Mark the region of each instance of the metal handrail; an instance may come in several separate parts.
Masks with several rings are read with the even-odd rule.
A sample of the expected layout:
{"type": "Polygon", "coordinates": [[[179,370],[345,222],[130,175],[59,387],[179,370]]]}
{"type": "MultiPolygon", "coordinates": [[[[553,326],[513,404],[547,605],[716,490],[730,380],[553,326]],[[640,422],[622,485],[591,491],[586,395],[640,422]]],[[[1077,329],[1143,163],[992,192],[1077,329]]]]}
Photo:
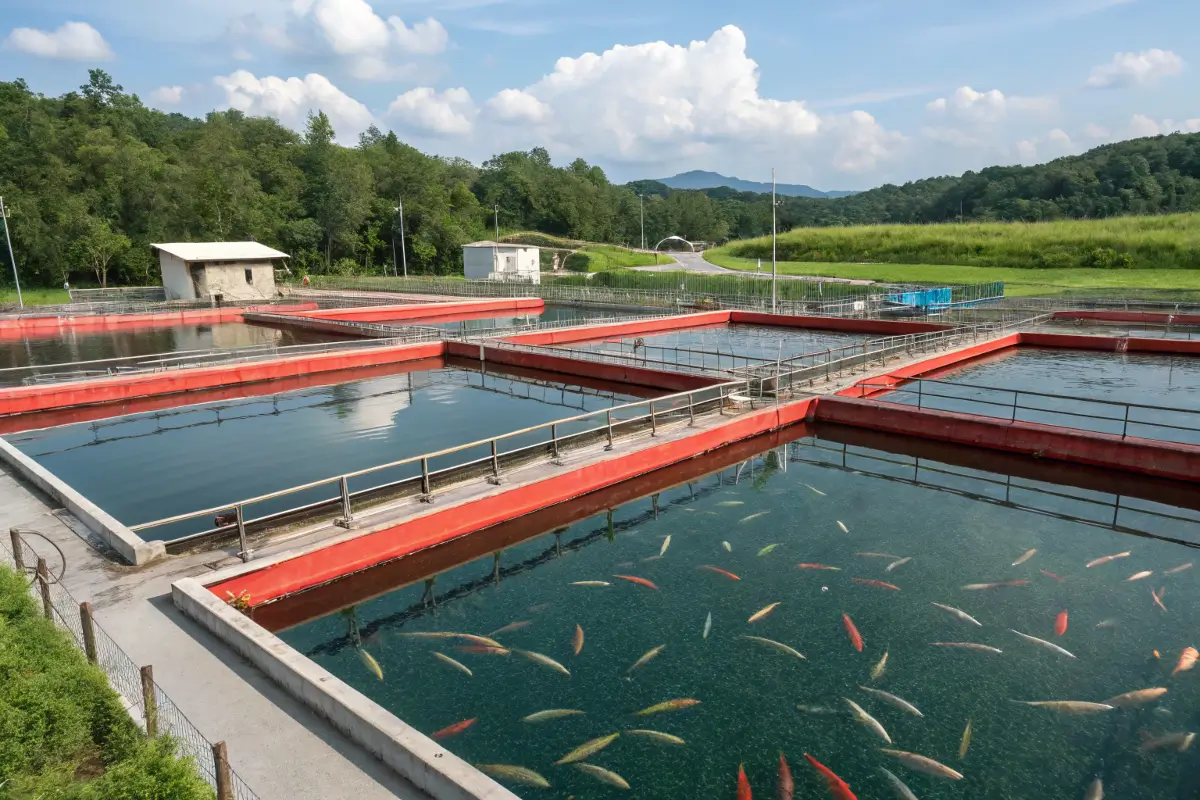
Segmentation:
{"type": "MultiPolygon", "coordinates": [[[[497,443],[535,432],[549,430],[554,453],[557,454],[560,440],[559,427],[580,421],[603,417],[607,427],[610,445],[613,434],[614,414],[635,409],[647,409],[652,431],[657,429],[657,414],[687,408],[690,418],[694,418],[697,395],[717,391],[717,397],[700,400],[705,403],[718,398],[723,413],[725,400],[740,388],[748,388],[746,381],[730,381],[687,391],[563,418],[484,439],[333,476],[253,497],[131,526],[130,530],[137,532],[232,510],[237,511],[237,522],[244,540],[244,510],[246,506],[334,484],[339,484],[344,510],[348,515],[350,498],[348,480],[410,464],[421,464],[422,495],[430,495],[429,463],[432,459],[477,448],[488,446],[495,476],[499,477],[498,460],[503,454],[497,443]],[[686,406],[676,404],[686,400],[686,406]]],[[[620,423],[640,418],[635,417],[615,420],[620,423]]]]}
{"type": "Polygon", "coordinates": [[[608,350],[588,350],[549,345],[537,345],[497,340],[488,344],[491,347],[579,360],[655,369],[680,371],[712,377],[723,377],[727,379],[734,370],[721,370],[674,361],[662,360],[608,350]]]}
{"type": "MultiPolygon", "coordinates": [[[[1110,400],[1075,397],[1051,393],[1006,388],[933,379],[914,378],[898,385],[888,384],[860,384],[863,395],[873,391],[886,391],[893,394],[915,394],[918,400],[917,407],[922,409],[925,398],[938,398],[1005,408],[1010,410],[1009,421],[1016,421],[1018,410],[1022,410],[1117,423],[1122,423],[1122,439],[1127,438],[1129,424],[1200,433],[1200,409],[1190,409],[1110,400]],[[1022,396],[1046,398],[1077,404],[1084,403],[1123,409],[1122,416],[1110,416],[1021,404],[1020,400],[1022,396]],[[1013,394],[1012,402],[1002,402],[958,395],[933,392],[924,389],[926,384],[1013,394]],[[1175,425],[1163,422],[1153,422],[1129,418],[1132,409],[1137,409],[1174,414],[1190,415],[1198,419],[1197,426],[1175,425]],[[918,389],[907,388],[914,383],[918,389]]],[[[892,402],[885,398],[880,398],[884,402],[892,402]]]]}

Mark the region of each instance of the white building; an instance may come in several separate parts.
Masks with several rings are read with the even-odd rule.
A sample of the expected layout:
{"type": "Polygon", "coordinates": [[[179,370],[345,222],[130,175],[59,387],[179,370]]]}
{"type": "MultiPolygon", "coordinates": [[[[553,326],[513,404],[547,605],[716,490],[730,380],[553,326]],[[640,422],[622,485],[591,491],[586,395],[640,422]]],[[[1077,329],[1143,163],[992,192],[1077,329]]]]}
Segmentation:
{"type": "Polygon", "coordinates": [[[276,294],[274,273],[277,263],[289,258],[287,254],[256,242],[167,243],[150,245],[159,253],[163,284],[167,300],[181,300],[249,301],[273,299],[276,294]]]}
{"type": "Polygon", "coordinates": [[[482,241],[464,245],[463,250],[464,273],[467,280],[501,280],[540,283],[540,253],[538,247],[482,241]]]}

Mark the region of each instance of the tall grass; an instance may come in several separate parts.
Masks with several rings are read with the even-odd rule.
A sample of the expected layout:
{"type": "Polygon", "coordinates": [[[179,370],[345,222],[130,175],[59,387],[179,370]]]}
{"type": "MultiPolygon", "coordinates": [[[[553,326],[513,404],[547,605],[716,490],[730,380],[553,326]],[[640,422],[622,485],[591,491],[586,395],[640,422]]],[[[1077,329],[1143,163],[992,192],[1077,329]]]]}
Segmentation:
{"type": "MultiPolygon", "coordinates": [[[[920,225],[890,225],[794,229],[778,237],[778,259],[784,261],[813,262],[928,264],[1036,269],[1092,268],[1113,269],[1200,269],[1200,212],[1159,216],[1031,223],[979,223],[920,225]]],[[[750,259],[772,256],[769,236],[733,242],[716,250],[714,254],[750,259]]]]}

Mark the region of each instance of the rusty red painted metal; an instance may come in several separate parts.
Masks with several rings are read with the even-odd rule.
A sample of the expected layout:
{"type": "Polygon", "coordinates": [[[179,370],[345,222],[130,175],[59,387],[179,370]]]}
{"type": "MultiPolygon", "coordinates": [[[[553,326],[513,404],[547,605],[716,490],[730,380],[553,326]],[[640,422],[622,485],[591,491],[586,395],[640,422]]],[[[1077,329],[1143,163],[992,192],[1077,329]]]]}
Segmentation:
{"type": "Polygon", "coordinates": [[[98,331],[120,329],[154,328],[193,324],[204,324],[243,321],[243,312],[254,311],[276,313],[309,312],[314,311],[319,307],[314,303],[281,306],[271,305],[186,310],[154,313],[89,316],[29,316],[0,319],[0,339],[18,339],[30,337],[51,336],[59,332],[69,330],[76,332],[98,331]]]}
{"type": "Polygon", "coordinates": [[[499,298],[495,299],[431,303],[415,303],[320,310],[301,314],[307,318],[367,322],[375,322],[395,320],[409,320],[416,324],[416,320],[463,315],[482,315],[474,318],[483,318],[504,312],[540,313],[546,304],[539,298],[499,298]]]}
{"type": "Polygon", "coordinates": [[[730,323],[768,325],[778,327],[798,327],[819,330],[875,334],[886,336],[931,332],[949,329],[953,325],[922,322],[814,316],[780,315],[758,312],[738,311],[731,311],[730,323]]]}

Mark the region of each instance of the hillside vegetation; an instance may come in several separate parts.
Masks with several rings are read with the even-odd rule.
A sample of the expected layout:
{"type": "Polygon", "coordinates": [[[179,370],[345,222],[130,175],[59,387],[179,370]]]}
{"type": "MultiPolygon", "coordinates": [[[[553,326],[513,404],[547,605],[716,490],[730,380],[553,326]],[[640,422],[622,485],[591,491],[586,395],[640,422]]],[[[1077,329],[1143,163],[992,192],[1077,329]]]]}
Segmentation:
{"type": "MultiPolygon", "coordinates": [[[[925,264],[1032,269],[1200,269],[1200,213],[1156,216],[1034,223],[975,223],[928,225],[888,225],[796,229],[777,237],[778,260],[793,262],[819,262],[925,264]]],[[[771,258],[771,241],[769,237],[734,242],[709,253],[709,258],[718,264],[723,256],[746,259],[771,258]]],[[[738,269],[742,265],[724,264],[738,269]]]]}

